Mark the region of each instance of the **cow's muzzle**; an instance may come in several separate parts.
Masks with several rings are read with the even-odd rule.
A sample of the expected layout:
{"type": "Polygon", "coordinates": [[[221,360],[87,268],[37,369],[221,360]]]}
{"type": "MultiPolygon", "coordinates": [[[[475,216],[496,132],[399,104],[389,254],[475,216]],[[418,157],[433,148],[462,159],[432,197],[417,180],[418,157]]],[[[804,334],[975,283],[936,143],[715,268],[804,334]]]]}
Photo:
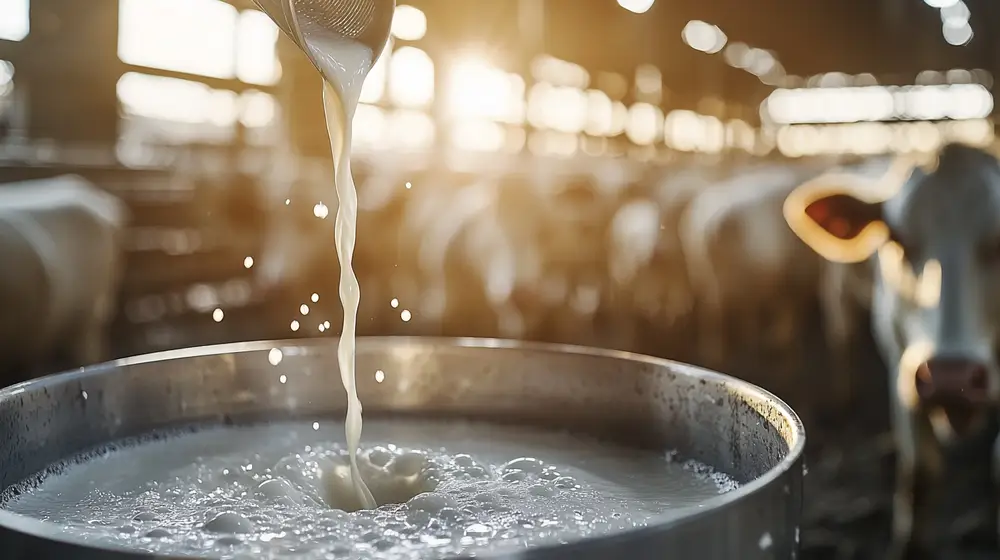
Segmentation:
{"type": "Polygon", "coordinates": [[[966,432],[979,412],[992,402],[989,379],[989,369],[985,364],[969,359],[945,357],[935,357],[924,362],[917,369],[915,382],[917,394],[921,405],[927,409],[938,409],[943,410],[954,430],[959,433],[966,432]]]}

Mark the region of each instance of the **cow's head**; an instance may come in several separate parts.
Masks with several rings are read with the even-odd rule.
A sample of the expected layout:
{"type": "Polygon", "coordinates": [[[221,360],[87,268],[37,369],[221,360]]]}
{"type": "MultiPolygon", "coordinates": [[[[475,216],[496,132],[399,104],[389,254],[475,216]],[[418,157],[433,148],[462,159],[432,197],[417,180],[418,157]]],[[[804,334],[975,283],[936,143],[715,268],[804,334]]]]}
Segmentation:
{"type": "Polygon", "coordinates": [[[299,282],[306,281],[309,270],[325,259],[336,259],[334,240],[334,222],[338,206],[336,194],[332,185],[315,182],[299,181],[284,192],[287,198],[269,209],[269,217],[262,241],[261,252],[254,270],[257,285],[264,290],[289,289],[299,282]]]}
{"type": "Polygon", "coordinates": [[[1000,318],[1000,165],[994,157],[970,147],[951,145],[944,147],[932,168],[899,162],[879,180],[849,175],[825,175],[800,186],[785,202],[785,216],[792,230],[818,253],[830,260],[842,262],[871,261],[877,272],[873,295],[873,330],[887,364],[898,364],[895,387],[897,396],[908,409],[926,411],[938,436],[948,437],[970,431],[985,413],[985,405],[1000,397],[1000,375],[996,355],[1000,318]]]}

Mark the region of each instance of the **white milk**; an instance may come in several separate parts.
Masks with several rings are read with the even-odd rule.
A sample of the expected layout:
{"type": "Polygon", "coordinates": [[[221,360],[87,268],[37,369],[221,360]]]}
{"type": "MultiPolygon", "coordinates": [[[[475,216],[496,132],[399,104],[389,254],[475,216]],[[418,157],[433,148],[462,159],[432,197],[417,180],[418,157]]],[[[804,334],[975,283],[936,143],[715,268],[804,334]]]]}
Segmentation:
{"type": "Polygon", "coordinates": [[[33,484],[27,482],[0,497],[0,507],[52,523],[52,530],[71,540],[169,555],[191,555],[233,558],[348,558],[394,559],[439,558],[471,553],[506,552],[612,533],[687,512],[738,484],[698,463],[674,461],[672,456],[620,447],[569,434],[526,428],[456,421],[440,422],[406,419],[370,420],[358,464],[381,507],[346,513],[342,506],[357,504],[350,480],[350,459],[339,421],[282,423],[245,427],[217,427],[134,444],[71,462],[33,484]]]}
{"type": "Polygon", "coordinates": [[[345,429],[350,458],[351,479],[361,507],[372,508],[377,506],[358,469],[356,454],[362,431],[362,405],[357,395],[355,379],[355,346],[357,315],[360,297],[360,287],[352,266],[357,227],[357,194],[350,166],[352,135],[352,124],[364,80],[374,63],[375,55],[368,47],[319,31],[300,26],[293,18],[292,24],[311,58],[319,68],[325,79],[323,97],[335,172],[335,186],[339,202],[335,222],[335,242],[341,269],[339,293],[344,310],[344,323],[339,343],[338,358],[342,381],[348,396],[348,403],[345,429]]]}

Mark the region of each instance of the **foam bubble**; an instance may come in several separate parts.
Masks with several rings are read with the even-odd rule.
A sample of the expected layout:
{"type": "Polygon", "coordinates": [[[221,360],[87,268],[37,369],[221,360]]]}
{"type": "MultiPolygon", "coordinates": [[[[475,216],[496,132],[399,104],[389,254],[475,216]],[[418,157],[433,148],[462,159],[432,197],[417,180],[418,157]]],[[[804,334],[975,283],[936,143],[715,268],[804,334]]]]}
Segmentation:
{"type": "Polygon", "coordinates": [[[218,514],[204,525],[205,531],[215,533],[251,533],[254,528],[253,524],[248,520],[239,514],[228,512],[218,514]]]}

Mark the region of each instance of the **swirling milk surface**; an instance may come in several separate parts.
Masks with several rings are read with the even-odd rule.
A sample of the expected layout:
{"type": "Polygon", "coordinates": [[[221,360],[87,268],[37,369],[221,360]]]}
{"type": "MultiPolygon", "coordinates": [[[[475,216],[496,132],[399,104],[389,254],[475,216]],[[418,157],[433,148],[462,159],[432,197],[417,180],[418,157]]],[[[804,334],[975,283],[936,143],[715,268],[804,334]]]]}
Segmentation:
{"type": "Polygon", "coordinates": [[[232,558],[318,558],[341,557],[381,559],[440,558],[460,554],[493,552],[566,542],[643,525],[738,487],[733,480],[698,463],[676,461],[671,456],[609,445],[571,434],[469,422],[377,419],[368,421],[366,444],[358,452],[358,465],[379,507],[361,510],[350,477],[350,463],[342,422],[330,421],[208,428],[123,445],[55,467],[48,475],[6,492],[0,503],[5,509],[52,523],[52,530],[78,541],[164,554],[232,558]]]}

